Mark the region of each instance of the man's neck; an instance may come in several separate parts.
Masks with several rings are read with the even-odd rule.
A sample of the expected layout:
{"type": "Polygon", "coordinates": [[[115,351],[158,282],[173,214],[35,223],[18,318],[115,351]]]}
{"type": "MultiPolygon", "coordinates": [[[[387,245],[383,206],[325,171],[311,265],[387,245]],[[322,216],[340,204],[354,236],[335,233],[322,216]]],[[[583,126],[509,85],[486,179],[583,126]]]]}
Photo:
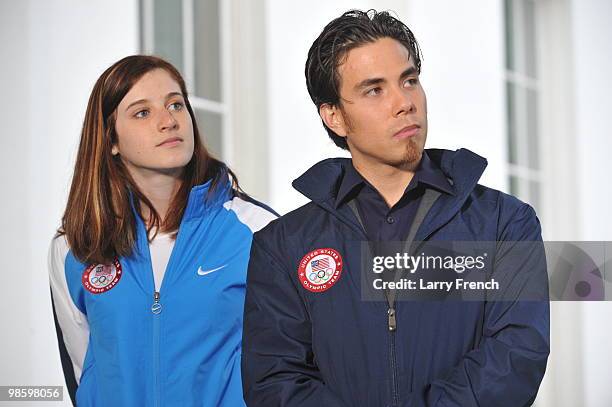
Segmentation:
{"type": "Polygon", "coordinates": [[[397,166],[381,163],[374,163],[353,158],[352,161],[355,168],[380,194],[387,204],[389,208],[393,207],[402,197],[406,188],[414,176],[416,165],[412,164],[397,166]]]}

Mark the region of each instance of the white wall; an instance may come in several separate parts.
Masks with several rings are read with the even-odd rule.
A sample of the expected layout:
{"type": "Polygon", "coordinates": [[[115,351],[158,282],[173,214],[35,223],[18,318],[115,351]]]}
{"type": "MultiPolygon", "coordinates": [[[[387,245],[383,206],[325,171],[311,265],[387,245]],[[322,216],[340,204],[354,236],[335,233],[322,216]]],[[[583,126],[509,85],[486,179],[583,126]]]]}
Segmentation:
{"type": "Polygon", "coordinates": [[[2,188],[7,194],[3,200],[2,236],[0,243],[4,264],[0,279],[0,305],[2,321],[0,384],[64,385],[52,319],[46,261],[48,245],[59,223],[65,202],[87,99],[95,81],[105,68],[120,58],[138,51],[138,0],[102,0],[80,2],[63,0],[19,2],[1,2],[0,25],[2,32],[2,106],[0,116],[3,127],[0,143],[2,188]]]}
{"type": "Polygon", "coordinates": [[[578,165],[579,188],[578,193],[581,203],[580,222],[584,239],[612,240],[612,212],[610,208],[612,201],[612,189],[609,178],[612,173],[611,146],[612,146],[610,118],[612,82],[612,48],[609,43],[612,36],[612,26],[609,21],[612,16],[612,3],[608,0],[572,0],[572,21],[574,52],[575,81],[567,85],[575,87],[575,96],[576,134],[578,150],[575,157],[578,165]]]}
{"type": "MultiPolygon", "coordinates": [[[[610,118],[612,79],[612,49],[609,44],[612,33],[610,21],[612,14],[612,3],[608,0],[573,0],[571,9],[574,56],[575,81],[567,85],[575,87],[575,109],[576,121],[578,188],[577,193],[581,210],[578,215],[581,228],[580,239],[585,240],[603,240],[612,241],[612,186],[610,182],[612,171],[612,146],[610,118]]],[[[612,344],[612,302],[583,304],[583,326],[579,327],[582,335],[584,355],[583,362],[584,373],[585,405],[591,407],[606,407],[612,405],[612,344]]],[[[608,278],[612,278],[612,270],[607,270],[608,278]]]]}
{"type": "Polygon", "coordinates": [[[29,55],[23,51],[28,47],[29,39],[28,2],[11,3],[3,2],[0,5],[0,36],[2,43],[0,50],[0,59],[3,65],[0,83],[3,95],[0,99],[0,122],[2,126],[0,133],[0,184],[2,188],[2,214],[0,218],[0,255],[3,265],[0,275],[0,322],[1,326],[0,345],[0,385],[23,384],[28,378],[32,358],[25,342],[29,338],[32,328],[31,320],[30,301],[34,294],[29,290],[32,265],[30,258],[30,226],[29,212],[23,200],[29,193],[30,169],[30,159],[28,155],[30,140],[29,86],[26,72],[29,65],[29,55]]]}
{"type": "Polygon", "coordinates": [[[459,1],[449,0],[427,1],[413,0],[409,2],[409,11],[403,20],[415,34],[423,52],[422,80],[428,99],[429,132],[427,146],[447,149],[468,148],[488,159],[489,164],[480,182],[496,189],[506,189],[506,147],[504,91],[503,73],[504,69],[503,11],[501,1],[481,0],[469,0],[459,1]]]}

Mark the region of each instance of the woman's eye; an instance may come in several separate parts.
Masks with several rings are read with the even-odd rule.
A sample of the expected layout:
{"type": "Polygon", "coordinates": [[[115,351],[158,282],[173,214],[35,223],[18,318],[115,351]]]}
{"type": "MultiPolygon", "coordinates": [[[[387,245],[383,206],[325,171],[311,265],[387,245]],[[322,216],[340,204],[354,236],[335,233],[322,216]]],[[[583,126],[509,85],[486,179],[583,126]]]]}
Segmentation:
{"type": "Polygon", "coordinates": [[[149,111],[147,110],[140,110],[142,111],[138,111],[134,116],[134,117],[139,118],[144,118],[148,116],[149,115],[149,111]]]}
{"type": "Polygon", "coordinates": [[[169,109],[172,110],[177,111],[182,110],[183,106],[184,105],[180,102],[175,102],[169,105],[169,109]]]}

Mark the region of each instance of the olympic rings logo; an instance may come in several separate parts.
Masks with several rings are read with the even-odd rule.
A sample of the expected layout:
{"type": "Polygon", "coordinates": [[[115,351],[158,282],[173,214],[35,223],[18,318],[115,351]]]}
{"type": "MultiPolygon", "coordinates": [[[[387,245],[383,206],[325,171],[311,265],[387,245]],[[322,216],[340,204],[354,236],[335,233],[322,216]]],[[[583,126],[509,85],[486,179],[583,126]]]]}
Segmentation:
{"type": "Polygon", "coordinates": [[[324,269],[320,269],[316,272],[312,272],[308,275],[308,279],[312,282],[316,284],[321,284],[327,282],[332,276],[334,272],[334,268],[328,267],[324,269]]]}
{"type": "MultiPolygon", "coordinates": [[[[104,285],[106,283],[107,279],[107,276],[101,276],[99,277],[92,277],[90,280],[92,284],[98,285],[98,282],[100,285],[104,285]]],[[[110,280],[110,278],[108,278],[109,282],[110,280]]]]}

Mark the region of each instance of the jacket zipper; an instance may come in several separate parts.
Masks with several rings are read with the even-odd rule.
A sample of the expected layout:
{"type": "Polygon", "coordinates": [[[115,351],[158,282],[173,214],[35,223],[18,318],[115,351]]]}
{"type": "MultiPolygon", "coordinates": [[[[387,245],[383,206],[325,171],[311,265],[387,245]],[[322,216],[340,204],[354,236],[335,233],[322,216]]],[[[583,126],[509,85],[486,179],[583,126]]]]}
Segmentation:
{"type": "Polygon", "coordinates": [[[160,302],[160,293],[155,290],[153,298],[153,303],[151,307],[151,311],[153,314],[153,362],[154,368],[153,367],[154,382],[154,406],[157,407],[160,405],[160,395],[159,372],[160,367],[159,352],[159,342],[160,326],[159,315],[162,310],[162,306],[160,302]]]}
{"type": "Polygon", "coordinates": [[[395,340],[395,334],[397,326],[396,316],[396,312],[394,308],[390,307],[387,312],[388,316],[388,330],[390,337],[390,349],[389,353],[390,357],[391,379],[392,393],[392,406],[399,406],[399,392],[397,374],[398,376],[397,369],[396,351],[395,340]]]}
{"type": "Polygon", "coordinates": [[[161,403],[160,356],[160,317],[159,315],[162,311],[162,305],[160,301],[160,295],[161,289],[171,269],[171,267],[181,233],[180,232],[176,239],[168,261],[164,275],[160,284],[159,290],[158,292],[155,286],[155,275],[152,267],[152,263],[149,250],[149,260],[154,291],[153,296],[153,302],[151,306],[151,311],[153,314],[153,366],[154,370],[153,374],[154,384],[153,394],[154,402],[154,407],[159,407],[161,403]]]}
{"type": "MultiPolygon", "coordinates": [[[[395,306],[395,295],[390,298],[386,294],[388,305],[387,313],[388,317],[389,347],[390,345],[389,354],[391,371],[392,401],[393,406],[399,406],[399,395],[398,372],[396,354],[396,345],[395,347],[397,323],[395,306]]],[[[417,232],[427,214],[440,195],[438,191],[427,190],[420,203],[406,240],[406,244],[411,245],[406,247],[409,251],[417,232]]],[[[354,200],[350,200],[347,204],[353,212],[358,221],[361,228],[360,232],[367,240],[366,229],[356,204],[354,200]]],[[[348,220],[347,224],[356,226],[354,222],[348,220]]],[[[423,240],[427,239],[433,232],[432,230],[423,240]]]]}

